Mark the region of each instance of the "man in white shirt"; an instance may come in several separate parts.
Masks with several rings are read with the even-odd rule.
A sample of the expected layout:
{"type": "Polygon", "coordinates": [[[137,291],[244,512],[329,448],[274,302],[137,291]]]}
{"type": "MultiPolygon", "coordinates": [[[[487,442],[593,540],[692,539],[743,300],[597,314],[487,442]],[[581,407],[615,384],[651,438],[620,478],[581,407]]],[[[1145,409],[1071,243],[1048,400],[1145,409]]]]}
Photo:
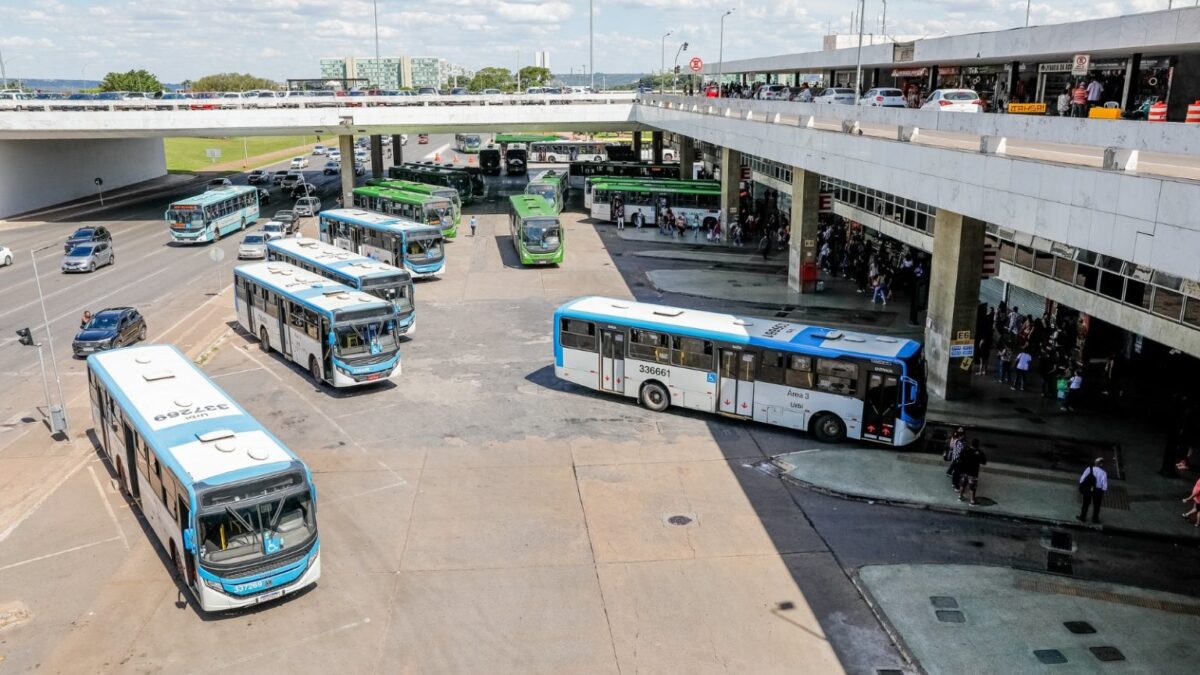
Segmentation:
{"type": "Polygon", "coordinates": [[[1014,382],[1010,389],[1024,391],[1032,360],[1032,355],[1028,353],[1028,348],[1021,348],[1016,358],[1015,367],[1016,372],[1014,382]]]}
{"type": "Polygon", "coordinates": [[[1103,91],[1103,87],[1099,81],[1093,77],[1090,81],[1086,88],[1087,96],[1088,109],[1100,105],[1103,91]]]}
{"type": "Polygon", "coordinates": [[[1092,466],[1088,467],[1081,475],[1078,482],[1080,492],[1084,498],[1081,511],[1076,520],[1086,523],[1086,515],[1090,504],[1092,508],[1092,522],[1099,524],[1099,514],[1104,494],[1108,489],[1107,474],[1103,467],[1104,458],[1096,458],[1092,466]]]}

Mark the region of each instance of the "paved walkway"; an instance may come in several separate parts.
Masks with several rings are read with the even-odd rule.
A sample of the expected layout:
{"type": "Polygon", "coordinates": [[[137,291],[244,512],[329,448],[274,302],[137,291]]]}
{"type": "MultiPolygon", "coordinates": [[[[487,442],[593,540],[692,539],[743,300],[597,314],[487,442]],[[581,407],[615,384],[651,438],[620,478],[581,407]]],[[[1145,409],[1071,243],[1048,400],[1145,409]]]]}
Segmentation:
{"type": "Polygon", "coordinates": [[[967,565],[886,565],[860,568],[857,581],[913,659],[930,675],[1051,673],[1125,673],[1182,674],[1195,672],[1195,636],[1200,627],[1200,603],[1194,598],[1112,584],[1080,581],[1067,577],[995,567],[967,565]]]}
{"type": "Polygon", "coordinates": [[[616,229],[616,225],[606,225],[606,227],[612,227],[619,237],[628,241],[642,241],[660,244],[699,246],[737,250],[752,252],[754,247],[749,245],[740,248],[726,242],[711,242],[706,239],[703,232],[692,230],[681,236],[670,236],[661,234],[656,226],[644,226],[641,230],[628,225],[623,229],[616,229]]]}

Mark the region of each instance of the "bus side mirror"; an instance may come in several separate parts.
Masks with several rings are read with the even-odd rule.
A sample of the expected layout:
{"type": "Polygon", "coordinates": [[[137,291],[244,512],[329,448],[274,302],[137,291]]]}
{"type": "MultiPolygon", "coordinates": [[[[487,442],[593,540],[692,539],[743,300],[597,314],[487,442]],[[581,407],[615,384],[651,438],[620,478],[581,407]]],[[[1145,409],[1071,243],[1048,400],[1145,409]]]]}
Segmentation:
{"type": "Polygon", "coordinates": [[[904,386],[904,398],[905,404],[916,404],[918,397],[918,386],[916,381],[904,375],[901,379],[904,386]]]}
{"type": "Polygon", "coordinates": [[[195,536],[195,530],[191,528],[187,528],[183,532],[184,549],[190,553],[195,553],[196,549],[195,536]]]}

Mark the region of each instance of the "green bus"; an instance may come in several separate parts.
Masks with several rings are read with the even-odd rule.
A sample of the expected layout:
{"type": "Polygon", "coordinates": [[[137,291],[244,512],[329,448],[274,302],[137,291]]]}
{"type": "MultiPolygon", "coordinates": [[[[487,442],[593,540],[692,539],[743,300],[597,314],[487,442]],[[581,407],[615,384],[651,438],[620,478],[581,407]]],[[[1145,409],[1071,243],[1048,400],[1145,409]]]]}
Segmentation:
{"type": "Polygon", "coordinates": [[[567,187],[567,174],[561,170],[548,169],[531,177],[523,192],[527,195],[537,195],[542,197],[553,206],[556,214],[563,210],[567,187]]]}
{"type": "Polygon", "coordinates": [[[426,166],[432,166],[452,171],[456,171],[466,173],[471,179],[472,196],[476,198],[483,198],[486,193],[486,183],[483,177],[484,173],[481,167],[469,164],[437,163],[428,161],[424,161],[419,163],[426,166]]]}
{"type": "Polygon", "coordinates": [[[390,215],[394,215],[411,221],[438,227],[446,238],[455,238],[457,230],[454,220],[453,206],[449,199],[389,188],[385,186],[374,185],[357,188],[352,192],[352,202],[355,207],[390,215]]]}
{"type": "Polygon", "coordinates": [[[563,140],[556,134],[496,134],[494,143],[504,145],[515,143],[525,144],[542,141],[550,141],[563,140]]]}
{"type": "Polygon", "coordinates": [[[660,224],[669,211],[671,215],[683,217],[688,227],[709,229],[720,222],[721,192],[718,181],[686,181],[666,180],[662,181],[600,180],[592,177],[587,184],[591,187],[588,210],[592,218],[607,222],[622,221],[636,226],[660,224]]]}
{"type": "Polygon", "coordinates": [[[563,262],[564,242],[563,231],[558,216],[552,205],[539,195],[510,195],[510,232],[513,243],[522,265],[557,265],[563,262]]]}
{"type": "Polygon", "coordinates": [[[366,185],[375,186],[451,200],[452,208],[452,229],[446,230],[446,223],[442,223],[444,235],[447,231],[455,234],[446,234],[447,238],[455,236],[458,227],[461,223],[461,213],[462,203],[458,192],[455,188],[419,182],[395,179],[371,179],[366,180],[366,185]]]}
{"type": "Polygon", "coordinates": [[[389,167],[388,174],[390,178],[408,181],[451,187],[457,190],[463,203],[468,204],[474,202],[470,175],[460,171],[452,171],[425,165],[413,163],[406,163],[399,166],[389,167]]]}

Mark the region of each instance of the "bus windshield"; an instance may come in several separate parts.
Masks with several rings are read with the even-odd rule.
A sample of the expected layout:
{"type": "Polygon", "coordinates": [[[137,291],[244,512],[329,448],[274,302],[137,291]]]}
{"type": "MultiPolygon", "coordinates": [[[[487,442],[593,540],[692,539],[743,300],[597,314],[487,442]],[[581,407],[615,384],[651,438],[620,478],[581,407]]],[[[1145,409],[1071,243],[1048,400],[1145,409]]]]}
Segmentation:
{"type": "Polygon", "coordinates": [[[418,237],[409,236],[406,243],[405,258],[417,263],[430,262],[440,259],[442,255],[442,239],[440,235],[418,237]]]}
{"type": "Polygon", "coordinates": [[[453,222],[453,208],[449,200],[439,200],[428,202],[424,205],[425,215],[425,222],[435,225],[439,225],[453,222]]]}
{"type": "Polygon", "coordinates": [[[561,239],[560,234],[560,227],[558,219],[530,219],[523,222],[522,232],[525,247],[532,252],[543,253],[555,252],[559,247],[561,239]]]}
{"type": "Polygon", "coordinates": [[[306,489],[277,499],[240,507],[234,502],[214,511],[200,516],[198,537],[201,562],[225,565],[252,562],[272,554],[292,549],[309,541],[316,531],[316,524],[310,491],[306,489]]]}
{"type": "Polygon", "coordinates": [[[377,310],[364,317],[362,312],[354,311],[352,320],[343,320],[345,313],[339,313],[333,329],[335,336],[335,353],[342,358],[349,357],[388,354],[395,352],[398,348],[398,336],[393,315],[390,310],[386,312],[377,310]]]}
{"type": "Polygon", "coordinates": [[[363,290],[377,297],[391,302],[400,313],[405,314],[413,308],[412,297],[410,290],[411,282],[401,279],[384,279],[377,282],[364,281],[363,290]]]}
{"type": "Polygon", "coordinates": [[[173,223],[173,227],[177,229],[195,229],[204,227],[204,216],[202,211],[198,210],[177,210],[171,209],[167,215],[167,220],[173,223]]]}

